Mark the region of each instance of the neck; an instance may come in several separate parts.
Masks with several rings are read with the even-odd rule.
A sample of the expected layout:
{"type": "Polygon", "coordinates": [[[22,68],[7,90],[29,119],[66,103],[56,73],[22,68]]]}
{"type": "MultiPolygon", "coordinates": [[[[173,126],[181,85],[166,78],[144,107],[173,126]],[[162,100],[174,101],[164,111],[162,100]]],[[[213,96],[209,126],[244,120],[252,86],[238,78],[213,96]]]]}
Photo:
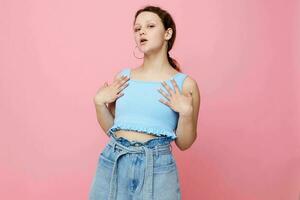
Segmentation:
{"type": "Polygon", "coordinates": [[[152,73],[153,72],[155,74],[164,72],[170,70],[172,67],[168,61],[166,49],[165,51],[164,48],[162,48],[157,52],[153,52],[150,54],[144,54],[144,58],[141,68],[143,71],[152,73]]]}

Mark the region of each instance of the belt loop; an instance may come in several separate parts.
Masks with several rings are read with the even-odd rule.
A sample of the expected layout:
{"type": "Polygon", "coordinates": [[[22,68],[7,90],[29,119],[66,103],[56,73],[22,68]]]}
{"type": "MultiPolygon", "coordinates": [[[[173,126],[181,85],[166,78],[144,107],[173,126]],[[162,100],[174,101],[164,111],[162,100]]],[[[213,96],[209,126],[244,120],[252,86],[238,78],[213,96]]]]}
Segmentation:
{"type": "Polygon", "coordinates": [[[169,143],[170,147],[170,151],[172,152],[172,145],[170,144],[169,143]]]}
{"type": "Polygon", "coordinates": [[[155,151],[157,158],[158,156],[158,145],[156,145],[155,147],[155,151]]]}

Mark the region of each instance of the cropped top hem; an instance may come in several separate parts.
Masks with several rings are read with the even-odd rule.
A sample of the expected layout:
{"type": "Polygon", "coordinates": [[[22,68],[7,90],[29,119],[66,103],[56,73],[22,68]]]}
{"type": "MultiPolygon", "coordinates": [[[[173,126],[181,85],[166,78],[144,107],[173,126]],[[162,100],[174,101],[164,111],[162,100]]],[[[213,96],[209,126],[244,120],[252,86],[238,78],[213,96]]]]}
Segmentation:
{"type": "Polygon", "coordinates": [[[106,131],[109,136],[113,133],[119,130],[124,130],[141,132],[156,136],[164,136],[172,140],[174,140],[177,138],[174,130],[165,129],[161,127],[148,125],[141,125],[141,123],[138,123],[126,122],[125,121],[123,122],[114,123],[112,127],[106,131]]]}

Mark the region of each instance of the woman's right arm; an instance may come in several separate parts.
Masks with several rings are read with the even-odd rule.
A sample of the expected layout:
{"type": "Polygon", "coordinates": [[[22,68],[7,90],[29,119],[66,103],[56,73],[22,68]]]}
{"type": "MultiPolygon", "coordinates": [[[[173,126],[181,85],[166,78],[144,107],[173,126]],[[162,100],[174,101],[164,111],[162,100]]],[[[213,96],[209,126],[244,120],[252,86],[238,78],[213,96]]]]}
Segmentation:
{"type": "Polygon", "coordinates": [[[106,133],[109,128],[112,127],[114,121],[114,117],[108,108],[105,103],[97,104],[95,103],[96,112],[97,118],[97,120],[104,132],[109,136],[107,133],[106,133]]]}
{"type": "MultiPolygon", "coordinates": [[[[103,99],[103,101],[98,98],[97,102],[94,97],[94,102],[96,110],[97,120],[104,132],[109,136],[106,132],[108,131],[108,129],[112,127],[114,122],[115,110],[115,100],[109,103],[106,103],[103,99]]],[[[119,81],[120,85],[119,84],[120,88],[122,85],[122,90],[126,85],[125,83],[128,81],[125,79],[127,78],[123,79],[117,75],[115,75],[114,78],[114,82],[117,81],[119,81]]],[[[122,95],[121,90],[120,93],[122,95]]]]}

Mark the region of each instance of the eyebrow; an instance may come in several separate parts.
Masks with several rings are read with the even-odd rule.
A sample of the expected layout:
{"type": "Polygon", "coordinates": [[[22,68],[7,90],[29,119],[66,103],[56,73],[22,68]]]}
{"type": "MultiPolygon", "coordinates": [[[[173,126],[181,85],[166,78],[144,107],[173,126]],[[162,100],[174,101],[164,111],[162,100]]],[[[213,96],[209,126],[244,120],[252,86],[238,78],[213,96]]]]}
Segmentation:
{"type": "MultiPolygon", "coordinates": [[[[154,23],[154,20],[148,20],[145,22],[153,21],[154,23]]],[[[135,23],[134,25],[141,25],[139,23],[135,23]]]]}

